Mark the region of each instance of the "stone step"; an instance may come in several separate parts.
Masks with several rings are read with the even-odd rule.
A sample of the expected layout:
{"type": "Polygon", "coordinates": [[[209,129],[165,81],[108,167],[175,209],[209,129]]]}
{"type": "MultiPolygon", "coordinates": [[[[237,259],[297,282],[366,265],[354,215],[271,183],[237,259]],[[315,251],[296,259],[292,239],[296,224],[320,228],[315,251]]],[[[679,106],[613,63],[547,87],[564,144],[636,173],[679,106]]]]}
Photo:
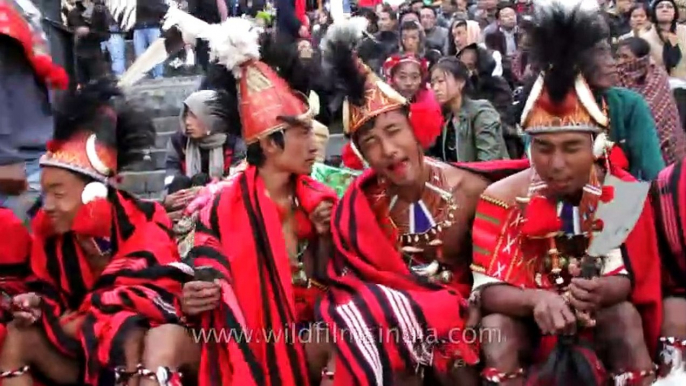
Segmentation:
{"type": "Polygon", "coordinates": [[[165,168],[166,153],[166,149],[152,149],[149,155],[151,159],[152,166],[154,170],[164,170],[165,168]]]}
{"type": "Polygon", "coordinates": [[[164,170],[157,170],[155,171],[148,171],[126,172],[120,174],[121,180],[117,187],[130,193],[138,196],[142,196],[154,194],[160,194],[164,189],[164,181],[166,173],[164,170]]]}
{"type": "Polygon", "coordinates": [[[180,120],[178,116],[173,116],[157,117],[152,119],[152,122],[155,127],[157,133],[168,132],[174,132],[180,129],[180,120]]]}
{"type": "Polygon", "coordinates": [[[144,111],[146,115],[153,118],[158,117],[178,117],[179,112],[183,102],[190,94],[198,89],[202,78],[198,76],[191,76],[189,77],[180,77],[144,80],[137,84],[127,88],[124,90],[129,100],[136,106],[144,111]]]}
{"type": "Polygon", "coordinates": [[[168,144],[171,139],[171,138],[174,133],[174,131],[167,131],[159,132],[158,130],[156,137],[155,148],[160,149],[166,149],[168,144]]]}

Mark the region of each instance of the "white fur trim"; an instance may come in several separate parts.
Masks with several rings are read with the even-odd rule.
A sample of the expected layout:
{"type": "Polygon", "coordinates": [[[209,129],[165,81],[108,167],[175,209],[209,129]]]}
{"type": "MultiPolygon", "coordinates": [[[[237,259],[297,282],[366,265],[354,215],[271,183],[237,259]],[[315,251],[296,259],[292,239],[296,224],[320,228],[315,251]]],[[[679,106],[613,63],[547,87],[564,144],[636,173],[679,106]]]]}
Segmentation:
{"type": "Polygon", "coordinates": [[[351,139],[350,144],[351,148],[356,156],[358,157],[363,164],[363,166],[365,169],[369,167],[368,163],[366,161],[361,154],[361,153],[352,140],[351,139]]]}
{"type": "Polygon", "coordinates": [[[248,61],[260,59],[259,44],[259,31],[253,23],[247,19],[232,17],[222,23],[218,24],[209,25],[199,37],[207,41],[210,48],[210,59],[223,65],[233,72],[234,76],[240,77],[240,66],[248,61]]]}
{"type": "Polygon", "coordinates": [[[521,117],[520,124],[523,127],[534,104],[539,97],[543,89],[544,85],[544,77],[542,73],[541,73],[536,80],[526,101],[521,117]]]}
{"type": "Polygon", "coordinates": [[[315,116],[319,114],[320,110],[320,99],[318,95],[315,91],[310,91],[308,98],[308,105],[313,116],[315,116]]]}
{"type": "Polygon", "coordinates": [[[86,153],[89,161],[91,165],[96,171],[104,176],[110,176],[111,171],[102,161],[97,154],[96,147],[96,134],[91,134],[87,140],[86,145],[86,153]]]}
{"type": "Polygon", "coordinates": [[[600,158],[609,152],[615,143],[609,140],[606,133],[602,132],[602,133],[598,134],[595,139],[593,143],[593,154],[596,160],[600,158]]]}
{"type": "Polygon", "coordinates": [[[596,123],[603,127],[607,127],[609,123],[609,119],[603,112],[596,102],[595,98],[588,85],[581,75],[578,75],[575,81],[574,87],[581,104],[585,107],[590,116],[593,118],[596,123]]]}
{"type": "Polygon", "coordinates": [[[107,198],[108,190],[107,186],[100,182],[89,182],[84,188],[81,195],[81,199],[83,204],[87,204],[98,199],[103,199],[107,198]]]}
{"type": "Polygon", "coordinates": [[[348,99],[346,98],[343,103],[342,110],[342,118],[343,128],[345,133],[350,133],[350,108],[348,99]]]}

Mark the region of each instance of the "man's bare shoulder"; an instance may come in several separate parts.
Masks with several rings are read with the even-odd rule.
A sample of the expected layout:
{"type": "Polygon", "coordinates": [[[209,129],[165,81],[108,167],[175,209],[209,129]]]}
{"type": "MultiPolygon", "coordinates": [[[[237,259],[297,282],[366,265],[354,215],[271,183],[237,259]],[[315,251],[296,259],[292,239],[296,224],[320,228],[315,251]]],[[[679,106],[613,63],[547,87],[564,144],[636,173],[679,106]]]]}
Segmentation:
{"type": "Polygon", "coordinates": [[[441,174],[444,176],[449,189],[454,192],[460,191],[465,194],[469,195],[474,193],[479,194],[488,186],[489,181],[477,174],[434,159],[430,159],[426,162],[432,167],[441,170],[441,174]]]}
{"type": "Polygon", "coordinates": [[[516,197],[525,197],[531,180],[532,172],[530,168],[507,177],[488,186],[483,193],[483,195],[503,202],[509,205],[514,204],[516,197]]]}

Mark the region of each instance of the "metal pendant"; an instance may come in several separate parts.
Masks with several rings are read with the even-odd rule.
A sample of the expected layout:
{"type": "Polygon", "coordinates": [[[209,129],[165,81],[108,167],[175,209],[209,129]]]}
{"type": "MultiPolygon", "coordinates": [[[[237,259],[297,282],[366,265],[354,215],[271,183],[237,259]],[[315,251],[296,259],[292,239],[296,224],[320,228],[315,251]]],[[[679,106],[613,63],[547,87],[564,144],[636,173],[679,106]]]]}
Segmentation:
{"type": "Polygon", "coordinates": [[[305,272],[304,268],[303,263],[298,263],[298,266],[296,271],[292,273],[292,284],[298,286],[303,287],[307,287],[308,285],[308,278],[305,272]]]}

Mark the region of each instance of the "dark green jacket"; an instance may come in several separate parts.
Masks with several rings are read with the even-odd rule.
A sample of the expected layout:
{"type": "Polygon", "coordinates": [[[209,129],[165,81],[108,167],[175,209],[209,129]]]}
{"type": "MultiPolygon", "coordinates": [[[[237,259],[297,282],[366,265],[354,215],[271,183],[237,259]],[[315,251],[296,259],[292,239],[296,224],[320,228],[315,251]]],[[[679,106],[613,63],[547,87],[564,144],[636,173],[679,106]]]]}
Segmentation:
{"type": "Polygon", "coordinates": [[[625,88],[614,87],[609,89],[603,94],[608,105],[610,120],[610,139],[619,145],[627,157],[630,166],[629,170],[631,174],[637,178],[650,181],[656,178],[658,174],[665,166],[660,147],[655,124],[651,111],[644,99],[640,94],[625,88]]]}
{"type": "Polygon", "coordinates": [[[468,162],[498,160],[509,158],[506,145],[504,140],[500,116],[491,103],[485,100],[473,100],[465,97],[460,113],[456,115],[450,114],[446,116],[446,121],[441,134],[437,139],[435,145],[427,152],[432,156],[447,162],[468,162]]]}

